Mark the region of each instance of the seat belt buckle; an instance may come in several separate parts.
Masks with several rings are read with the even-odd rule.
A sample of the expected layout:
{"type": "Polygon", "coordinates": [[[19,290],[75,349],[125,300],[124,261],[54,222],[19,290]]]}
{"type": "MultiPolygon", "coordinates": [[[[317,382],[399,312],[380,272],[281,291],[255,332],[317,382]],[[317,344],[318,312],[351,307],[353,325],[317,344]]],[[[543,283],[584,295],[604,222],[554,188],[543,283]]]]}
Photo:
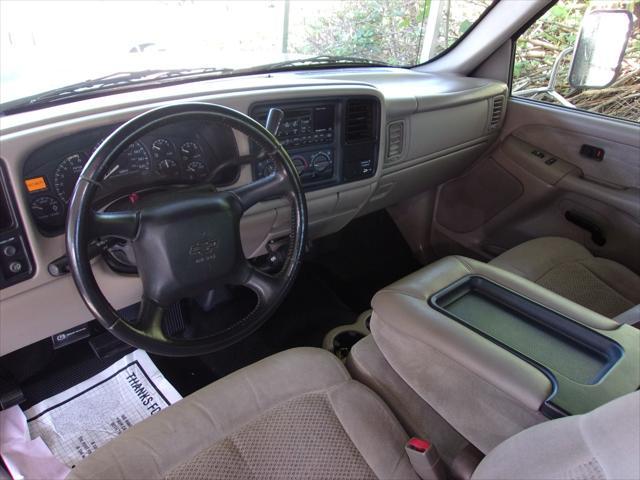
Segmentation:
{"type": "Polygon", "coordinates": [[[446,478],[444,465],[434,445],[427,440],[413,437],[405,445],[405,450],[409,458],[411,465],[419,477],[423,480],[443,480],[446,478]]]}

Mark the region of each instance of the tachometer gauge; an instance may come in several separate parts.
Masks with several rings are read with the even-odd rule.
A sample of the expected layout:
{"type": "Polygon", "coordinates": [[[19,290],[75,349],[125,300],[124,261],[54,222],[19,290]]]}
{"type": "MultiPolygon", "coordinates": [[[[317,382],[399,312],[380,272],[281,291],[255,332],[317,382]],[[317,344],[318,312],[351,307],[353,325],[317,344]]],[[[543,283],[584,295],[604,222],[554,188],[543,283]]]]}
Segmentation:
{"type": "Polygon", "coordinates": [[[204,179],[208,174],[208,167],[203,157],[201,148],[196,142],[184,142],[181,147],[180,150],[182,161],[188,176],[191,179],[204,179]]]}
{"type": "Polygon", "coordinates": [[[39,196],[31,202],[30,209],[35,219],[42,225],[51,227],[56,226],[60,226],[64,224],[64,209],[60,201],[53,197],[53,196],[39,196]]]}
{"type": "Polygon", "coordinates": [[[55,171],[53,182],[55,191],[63,202],[68,203],[70,199],[80,174],[84,166],[85,160],[84,154],[77,153],[68,156],[60,162],[55,171]]]}
{"type": "Polygon", "coordinates": [[[129,174],[147,171],[150,169],[151,160],[147,150],[141,142],[137,141],[128,147],[120,156],[115,163],[108,170],[104,177],[105,180],[112,177],[116,177],[129,174]]]}
{"type": "Polygon", "coordinates": [[[153,142],[151,150],[154,159],[156,163],[156,169],[160,174],[168,176],[178,176],[180,173],[180,169],[177,160],[177,154],[175,146],[170,140],[163,138],[159,138],[153,142]]]}

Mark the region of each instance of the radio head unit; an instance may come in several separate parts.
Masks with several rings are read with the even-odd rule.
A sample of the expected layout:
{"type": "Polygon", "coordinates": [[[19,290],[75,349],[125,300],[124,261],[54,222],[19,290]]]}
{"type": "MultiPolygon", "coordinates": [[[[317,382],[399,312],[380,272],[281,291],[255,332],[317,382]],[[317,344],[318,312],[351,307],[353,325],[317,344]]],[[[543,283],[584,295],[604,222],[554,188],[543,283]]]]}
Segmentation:
{"type": "MultiPolygon", "coordinates": [[[[328,99],[304,102],[272,102],[253,106],[250,110],[250,115],[264,125],[269,110],[275,107],[281,109],[284,115],[276,136],[291,157],[305,190],[310,190],[363,179],[375,175],[379,150],[380,106],[378,99],[368,96],[328,99]]],[[[254,162],[254,179],[270,175],[275,167],[270,159],[254,162]]]]}
{"type": "MultiPolygon", "coordinates": [[[[304,107],[283,107],[284,116],[276,136],[284,147],[302,147],[307,145],[326,144],[333,143],[336,123],[334,103],[304,107]]],[[[264,125],[269,108],[265,107],[256,109],[251,115],[264,125]]]]}

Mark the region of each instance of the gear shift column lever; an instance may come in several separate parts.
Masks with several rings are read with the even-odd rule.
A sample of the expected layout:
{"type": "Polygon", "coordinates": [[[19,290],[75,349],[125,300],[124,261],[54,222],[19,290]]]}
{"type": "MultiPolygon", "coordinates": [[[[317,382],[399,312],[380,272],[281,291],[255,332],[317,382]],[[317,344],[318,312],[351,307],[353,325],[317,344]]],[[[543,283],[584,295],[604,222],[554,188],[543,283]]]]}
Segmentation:
{"type": "Polygon", "coordinates": [[[284,113],[281,109],[275,108],[271,108],[268,113],[265,128],[272,134],[276,137],[280,126],[281,122],[284,117],[284,113]]]}

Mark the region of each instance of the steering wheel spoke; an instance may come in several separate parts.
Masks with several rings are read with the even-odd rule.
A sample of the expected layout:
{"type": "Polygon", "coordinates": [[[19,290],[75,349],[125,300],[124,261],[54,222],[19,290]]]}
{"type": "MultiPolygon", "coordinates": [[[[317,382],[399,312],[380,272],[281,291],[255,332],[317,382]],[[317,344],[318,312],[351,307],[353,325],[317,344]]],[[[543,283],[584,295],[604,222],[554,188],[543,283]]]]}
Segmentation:
{"type": "Polygon", "coordinates": [[[136,328],[141,331],[146,335],[158,340],[164,341],[168,340],[163,330],[163,320],[166,310],[166,309],[151,299],[144,297],[141,301],[138,317],[136,324],[136,328]]]}
{"type": "Polygon", "coordinates": [[[128,211],[106,212],[94,212],[91,221],[91,231],[92,237],[116,237],[131,240],[135,238],[137,234],[139,226],[139,211],[128,211]]]}
{"type": "Polygon", "coordinates": [[[269,303],[276,295],[282,287],[282,278],[270,275],[258,269],[245,260],[245,263],[238,281],[235,283],[246,287],[253,291],[258,297],[261,304],[269,303]]]}
{"type": "Polygon", "coordinates": [[[276,170],[273,174],[250,183],[231,190],[231,192],[239,203],[242,211],[244,212],[257,203],[272,198],[278,198],[286,195],[289,191],[287,178],[285,171],[276,170]]]}

